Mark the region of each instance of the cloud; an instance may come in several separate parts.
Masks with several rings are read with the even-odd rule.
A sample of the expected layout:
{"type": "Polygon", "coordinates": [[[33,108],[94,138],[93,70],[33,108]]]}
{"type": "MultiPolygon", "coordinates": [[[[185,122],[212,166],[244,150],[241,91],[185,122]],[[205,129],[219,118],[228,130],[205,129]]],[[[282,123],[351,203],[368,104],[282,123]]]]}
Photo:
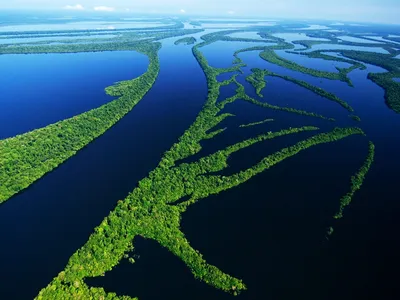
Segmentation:
{"type": "Polygon", "coordinates": [[[102,6],[97,6],[93,8],[95,11],[112,12],[116,10],[115,9],[114,7],[102,6]]]}
{"type": "Polygon", "coordinates": [[[74,5],[67,5],[63,7],[63,9],[68,10],[84,10],[84,8],[81,4],[78,4],[74,5]]]}
{"type": "Polygon", "coordinates": [[[231,15],[235,14],[235,11],[231,10],[227,12],[227,13],[231,15]]]}
{"type": "Polygon", "coordinates": [[[183,8],[182,10],[181,8],[180,13],[186,13],[186,12],[183,8]]]}

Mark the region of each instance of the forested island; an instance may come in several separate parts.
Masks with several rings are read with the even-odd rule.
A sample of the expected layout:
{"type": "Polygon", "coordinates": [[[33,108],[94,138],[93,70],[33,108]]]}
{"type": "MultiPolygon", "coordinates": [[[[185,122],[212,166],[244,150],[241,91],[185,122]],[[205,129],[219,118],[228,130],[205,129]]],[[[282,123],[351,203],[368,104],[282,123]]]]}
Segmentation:
{"type": "Polygon", "coordinates": [[[175,45],[185,44],[186,45],[191,45],[195,44],[197,40],[195,39],[197,38],[191,37],[184,37],[186,38],[182,38],[176,41],[175,40],[175,45]]]}
{"type": "MultiPolygon", "coordinates": [[[[135,236],[139,235],[156,241],[180,258],[188,267],[196,278],[222,290],[236,295],[245,290],[246,286],[242,281],[223,272],[217,266],[209,265],[198,251],[192,248],[180,228],[181,214],[191,205],[209,196],[237,186],[286,159],[316,145],[334,142],[353,135],[365,135],[361,128],[336,128],[329,132],[317,134],[267,156],[252,167],[229,176],[214,175],[214,173],[227,168],[227,159],[232,154],[260,142],[306,131],[316,131],[320,128],[307,126],[283,129],[276,132],[270,132],[236,143],[191,163],[180,162],[200,152],[202,148],[201,141],[215,138],[225,130],[215,128],[227,118],[234,118],[232,114],[222,112],[226,106],[241,99],[257,105],[258,101],[248,96],[243,87],[236,79],[236,74],[229,79],[221,82],[216,81],[218,75],[239,70],[244,65],[240,64],[224,69],[211,67],[200,49],[211,42],[203,37],[205,41],[193,47],[193,54],[206,75],[209,93],[206,103],[194,122],[171,148],[165,153],[156,169],[150,172],[149,176],[141,180],[138,185],[127,198],[119,202],[114,210],[95,230],[86,244],[73,255],[64,270],[45,288],[40,292],[37,299],[54,299],[82,297],[87,298],[100,297],[118,299],[132,299],[126,296],[120,297],[101,288],[89,288],[85,283],[84,278],[101,276],[118,264],[134,246],[132,242],[135,236]],[[235,82],[238,87],[234,96],[218,102],[221,87],[235,82]]],[[[261,106],[266,108],[281,109],[290,113],[297,113],[297,111],[276,107],[261,106]]],[[[361,183],[363,176],[358,176],[356,186],[361,183]]],[[[363,167],[363,175],[367,168],[363,167]]]]}
{"type": "MultiPolygon", "coordinates": [[[[341,41],[335,32],[311,32],[306,35],[311,38],[323,38],[328,41],[306,40],[287,41],[273,35],[277,33],[297,33],[298,26],[269,28],[250,21],[249,28],[224,30],[185,29],[182,22],[175,20],[173,24],[149,29],[119,30],[119,36],[98,41],[92,36],[105,33],[90,30],[6,33],[2,39],[52,36],[59,39],[51,41],[0,44],[0,55],[19,54],[72,53],[107,51],[135,51],[146,55],[149,63],[145,73],[136,78],[119,82],[105,88],[106,95],[116,98],[101,106],[70,118],[17,136],[0,140],[0,203],[7,201],[59,166],[110,129],[133,109],[155,85],[160,73],[159,53],[166,38],[180,38],[169,42],[174,51],[187,50],[205,79],[207,95],[196,118],[190,119],[191,125],[178,133],[180,137],[157,159],[158,163],[140,182],[132,182],[130,193],[116,203],[113,209],[92,232],[87,241],[66,262],[65,268],[59,272],[47,286],[43,286],[35,299],[138,299],[99,287],[91,287],[86,279],[105,276],[124,260],[135,248],[134,237],[142,237],[156,242],[180,259],[196,279],[224,292],[237,296],[252,287],[238,274],[233,275],[216,263],[210,264],[202,254],[192,246],[181,226],[182,216],[191,206],[211,196],[239,187],[262,173],[273,171],[275,166],[292,161],[297,157],[325,147],[355,138],[365,142],[366,156],[355,163],[358,169],[346,174],[348,189],[338,197],[335,213],[329,213],[328,225],[323,227],[330,240],[336,235],[335,229],[345,214],[348,207],[364,184],[375,159],[375,143],[370,138],[370,128],[363,126],[365,114],[360,114],[358,100],[331,92],[330,88],[314,82],[310,83],[297,77],[303,74],[341,84],[350,89],[354,89],[352,73],[366,70],[368,63],[380,67],[388,72],[368,73],[368,79],[385,89],[385,99],[389,108],[400,114],[400,83],[392,79],[400,77],[400,59],[395,58],[400,52],[392,42],[365,45],[381,46],[388,54],[350,50],[312,50],[318,44],[357,46],[362,47],[359,43],[341,41]],[[318,97],[318,104],[330,100],[346,118],[329,110],[297,109],[283,103],[273,104],[265,88],[272,77],[279,78],[311,92],[312,96],[318,97]],[[284,145],[262,153],[263,158],[228,175],[222,172],[230,168],[230,158],[258,145],[268,146],[285,139],[284,145]],[[240,43],[228,59],[233,59],[231,66],[221,68],[213,67],[204,53],[204,47],[217,42],[240,43]],[[278,50],[302,56],[321,59],[333,64],[346,63],[346,67],[335,67],[337,72],[320,70],[282,57],[278,50]],[[239,103],[267,112],[267,115],[242,120],[233,125],[227,121],[240,119],[229,110],[239,103]],[[206,142],[216,141],[233,128],[237,130],[239,141],[223,143],[211,152],[204,152],[206,142]],[[230,37],[231,33],[256,32],[262,39],[230,37]],[[250,67],[243,55],[254,53],[260,61],[257,67],[250,67]],[[268,70],[269,64],[293,71],[290,76],[268,70]],[[222,88],[229,88],[233,95],[223,98],[222,88]],[[66,40],[65,36],[86,38],[66,40]],[[285,115],[292,123],[285,123],[285,115]],[[173,47],[182,44],[190,47],[173,47]]],[[[190,21],[191,25],[199,27],[208,22],[190,21]]],[[[130,258],[131,267],[135,267],[135,259],[130,258]]],[[[149,145],[136,145],[143,148],[149,145]]]]}
{"type": "Polygon", "coordinates": [[[147,72],[136,79],[120,82],[105,89],[107,94],[118,98],[98,108],[73,117],[30,132],[0,141],[0,163],[2,167],[0,171],[0,203],[6,201],[13,195],[19,192],[72,156],[78,151],[106,131],[132,109],[150,89],[156,80],[159,70],[158,51],[161,47],[161,43],[142,43],[132,46],[131,50],[140,52],[148,56],[150,62],[147,72]]]}

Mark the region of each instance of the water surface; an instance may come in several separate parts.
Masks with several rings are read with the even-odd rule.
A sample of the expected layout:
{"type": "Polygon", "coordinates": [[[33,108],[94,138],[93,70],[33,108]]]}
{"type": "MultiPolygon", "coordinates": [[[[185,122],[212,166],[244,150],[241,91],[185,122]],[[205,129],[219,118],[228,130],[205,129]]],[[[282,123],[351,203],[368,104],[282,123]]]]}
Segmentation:
{"type": "Polygon", "coordinates": [[[344,41],[358,43],[375,44],[379,44],[379,42],[375,41],[376,42],[360,38],[349,36],[338,36],[337,38],[344,41]]]}
{"type": "Polygon", "coordinates": [[[245,32],[238,32],[227,35],[230,37],[237,38],[245,38],[252,39],[263,40],[265,39],[260,36],[257,31],[249,31],[245,32]]]}
{"type": "MultiPolygon", "coordinates": [[[[259,58],[259,51],[239,54],[247,65],[238,79],[250,96],[257,98],[254,89],[245,79],[252,67],[267,68],[280,74],[292,76],[336,93],[351,104],[362,121],[358,123],[347,117],[349,113],[338,105],[279,78],[267,78],[267,86],[259,100],[331,114],[336,118],[335,122],[266,109],[241,101],[226,106],[225,111],[237,116],[226,119],[220,127],[228,127],[225,133],[203,143],[204,147],[198,157],[214,152],[238,141],[270,131],[306,125],[318,126],[321,132],[330,130],[336,126],[360,126],[368,136],[355,136],[337,142],[314,147],[273,167],[240,186],[200,201],[183,214],[182,229],[193,247],[201,252],[206,260],[228,273],[243,279],[249,289],[239,297],[244,300],[265,299],[339,299],[369,298],[382,290],[396,291],[398,284],[396,276],[400,248],[397,242],[400,206],[397,200],[398,180],[400,141],[396,138],[400,129],[400,117],[385,105],[383,89],[367,79],[367,73],[383,70],[367,64],[367,70],[355,70],[348,75],[354,84],[353,88],[342,82],[317,78],[269,64],[259,58]],[[325,235],[327,227],[332,225],[332,215],[337,211],[340,197],[348,192],[351,177],[362,164],[367,152],[368,139],[376,144],[375,162],[361,190],[355,195],[352,205],[346,209],[344,219],[336,223],[334,235],[327,242],[325,235]],[[262,120],[273,117],[274,121],[247,128],[238,125],[262,120]]],[[[161,156],[192,122],[205,100],[207,89],[204,75],[192,55],[190,46],[173,46],[174,38],[164,42],[160,54],[161,69],[159,79],[149,93],[125,118],[66,163],[24,192],[2,205],[0,211],[0,234],[2,241],[0,256],[2,288],[0,292],[0,299],[31,299],[62,269],[72,253],[86,241],[94,226],[98,225],[119,199],[123,199],[139,180],[156,166],[161,156]]],[[[133,266],[125,261],[104,277],[88,280],[91,286],[102,286],[121,295],[139,296],[143,300],[162,299],[196,299],[225,300],[233,297],[194,279],[182,261],[153,241],[135,238],[135,253],[141,256],[133,266]]],[[[219,174],[228,176],[253,165],[267,155],[291,145],[313,134],[309,132],[277,138],[242,150],[229,158],[229,167],[219,174]]],[[[201,48],[209,61],[228,67],[234,51],[250,44],[231,46],[227,44],[201,48]]],[[[231,85],[221,90],[222,96],[229,96],[235,87],[231,85]]],[[[77,83],[74,77],[67,81],[71,86],[77,83]]]]}
{"type": "Polygon", "coordinates": [[[307,56],[303,55],[299,55],[294,53],[289,53],[284,50],[280,50],[275,52],[280,56],[286,59],[294,62],[302,66],[313,69],[318,70],[329,72],[338,73],[337,68],[348,68],[352,66],[347,63],[334,61],[330,61],[322,59],[316,58],[311,58],[307,56]]]}
{"type": "Polygon", "coordinates": [[[389,54],[389,52],[382,48],[376,47],[363,47],[346,45],[330,44],[319,44],[311,46],[311,49],[305,51],[309,52],[317,50],[351,50],[360,51],[373,52],[378,53],[389,54]]]}
{"type": "Polygon", "coordinates": [[[71,36],[64,36],[66,37],[60,36],[39,37],[35,37],[33,36],[30,38],[16,38],[0,39],[0,44],[8,44],[21,43],[42,42],[46,41],[63,40],[69,40],[90,39],[105,39],[114,38],[118,36],[116,35],[106,34],[108,35],[93,35],[71,36]]]}
{"type": "MultiPolygon", "coordinates": [[[[160,73],[159,78],[151,90],[136,107],[108,131],[55,170],[45,176],[24,192],[14,197],[2,205],[0,211],[0,234],[2,241],[0,256],[2,288],[0,290],[0,299],[31,299],[63,269],[69,258],[78,248],[86,242],[91,232],[114,207],[118,200],[123,199],[133,190],[139,180],[156,167],[161,157],[193,121],[205,101],[207,90],[204,75],[192,54],[190,47],[178,47],[172,44],[175,39],[170,39],[163,42],[163,47],[160,51],[160,73]],[[178,59],[181,63],[175,64],[178,59]]],[[[76,76],[62,81],[63,85],[73,86],[79,83],[80,78],[76,76]]],[[[121,76],[128,65],[125,58],[125,66],[120,66],[121,76]]],[[[84,102],[87,98],[82,95],[76,101],[84,102]]],[[[98,92],[102,93],[103,87],[97,87],[98,92]]],[[[100,72],[105,76],[109,73],[104,70],[100,72]]],[[[52,101],[45,94],[44,99],[52,101]]],[[[129,278],[135,281],[140,278],[129,278]]]]}
{"type": "Polygon", "coordinates": [[[319,41],[330,41],[327,39],[323,38],[319,38],[311,37],[307,35],[304,33],[276,33],[278,34],[273,34],[273,36],[284,39],[286,42],[290,42],[291,43],[294,41],[302,40],[319,41]]]}
{"type": "Polygon", "coordinates": [[[104,52],[69,54],[41,54],[19,55],[0,55],[0,62],[1,66],[0,75],[2,82],[0,89],[1,96],[0,101],[0,138],[5,138],[39,128],[76,115],[105,104],[114,99],[105,93],[104,88],[122,80],[129,80],[139,76],[146,71],[148,64],[148,58],[143,54],[131,51],[119,51],[117,52],[104,52]]]}

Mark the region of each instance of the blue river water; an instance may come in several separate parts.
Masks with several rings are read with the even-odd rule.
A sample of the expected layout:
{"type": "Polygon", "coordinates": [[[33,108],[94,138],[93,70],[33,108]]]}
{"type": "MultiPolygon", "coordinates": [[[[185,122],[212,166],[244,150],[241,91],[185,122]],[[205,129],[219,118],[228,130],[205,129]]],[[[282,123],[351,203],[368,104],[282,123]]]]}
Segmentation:
{"type": "Polygon", "coordinates": [[[5,138],[39,128],[76,115],[104,104],[114,99],[104,93],[104,88],[113,84],[118,81],[131,79],[141,75],[146,71],[148,64],[147,56],[134,52],[113,52],[83,53],[74,54],[20,55],[0,55],[0,62],[2,66],[0,73],[2,80],[0,87],[0,92],[2,96],[0,100],[0,138],[5,138]]]}
{"type": "MultiPolygon", "coordinates": [[[[335,118],[336,122],[265,109],[240,100],[226,106],[224,111],[235,114],[218,126],[228,129],[216,138],[204,142],[202,151],[193,160],[255,135],[284,128],[312,125],[324,132],[336,127],[360,126],[368,136],[355,136],[333,143],[316,146],[293,157],[256,176],[243,185],[200,201],[183,214],[182,229],[193,247],[201,252],[206,260],[225,272],[243,279],[249,288],[238,299],[366,299],[381,289],[395,292],[396,278],[391,276],[396,270],[400,248],[396,241],[400,205],[396,198],[400,162],[397,158],[400,148],[400,117],[384,105],[384,90],[367,79],[368,72],[380,72],[380,68],[368,66],[367,70],[354,70],[349,76],[355,87],[340,82],[317,78],[271,65],[260,59],[257,51],[239,54],[247,66],[238,78],[250,96],[275,105],[298,108],[335,118]],[[353,121],[346,110],[336,103],[323,98],[280,78],[267,77],[267,85],[260,99],[245,78],[253,67],[265,68],[283,75],[289,75],[336,93],[353,107],[361,122],[353,121]],[[377,145],[375,162],[362,188],[355,196],[343,219],[337,222],[332,219],[338,208],[339,200],[348,190],[351,177],[364,162],[369,139],[377,145]],[[239,125],[268,119],[275,120],[252,127],[239,129],[239,125]],[[333,225],[336,230],[328,242],[325,238],[326,228],[333,225]]],[[[0,299],[31,299],[63,269],[71,254],[87,241],[88,236],[120,199],[124,198],[158,163],[160,158],[194,120],[206,100],[207,90],[205,77],[192,54],[190,46],[174,46],[175,39],[166,39],[160,52],[160,75],[153,88],[129,114],[103,135],[58,168],[21,193],[0,206],[0,248],[1,280],[0,299]]],[[[144,56],[128,52],[62,56],[54,55],[0,56],[6,63],[9,56],[11,63],[2,69],[2,93],[9,93],[5,102],[10,117],[1,109],[0,130],[3,138],[42,126],[111,101],[102,89],[116,81],[133,78],[144,72],[148,62],[144,56]],[[27,81],[39,68],[45,81],[27,81]],[[52,66],[60,66],[60,76],[55,76],[52,66]],[[15,77],[4,76],[13,70],[15,77]],[[131,65],[126,63],[127,58],[135,62],[131,65]],[[17,87],[8,92],[6,86],[17,87]],[[30,108],[21,112],[22,105],[30,108]],[[45,110],[51,104],[55,109],[45,110]],[[98,63],[103,58],[101,70],[98,63]],[[91,77],[99,73],[97,80],[91,77]],[[70,87],[76,87],[73,95],[70,87]]],[[[135,252],[139,257],[132,266],[126,259],[104,277],[86,280],[90,286],[103,286],[106,290],[147,300],[158,299],[233,299],[231,296],[194,279],[187,267],[176,257],[153,241],[135,237],[135,252]]],[[[307,132],[278,138],[244,149],[230,157],[228,168],[220,173],[227,176],[252,166],[264,157],[314,134],[307,132]]],[[[202,48],[211,65],[218,67],[230,66],[234,50],[255,45],[237,42],[224,47],[224,43],[202,48]]],[[[232,95],[235,85],[222,88],[221,99],[232,95]]],[[[303,57],[290,54],[290,59],[310,67],[303,57]]],[[[231,73],[217,79],[228,79],[231,73]]]]}
{"type": "MultiPolygon", "coordinates": [[[[2,240],[0,253],[2,268],[1,279],[8,282],[1,287],[0,299],[31,299],[64,267],[72,253],[85,243],[91,232],[113,208],[119,199],[123,199],[133,190],[139,180],[147,175],[158,163],[161,157],[193,121],[204,103],[207,91],[204,75],[194,58],[189,47],[178,47],[172,44],[174,40],[166,40],[159,54],[161,67],[159,77],[153,88],[131,112],[102,136],[93,142],[53,172],[45,176],[27,190],[2,205],[0,211],[0,235],[2,240]],[[171,59],[179,57],[180,65],[171,59]],[[179,83],[179,94],[175,91],[179,83]]],[[[103,85],[97,87],[97,95],[101,95],[105,86],[115,81],[132,78],[134,67],[127,63],[125,56],[124,63],[119,65],[121,78],[105,70],[112,68],[113,60],[105,60],[102,71],[103,85]],[[130,69],[131,75],[123,73],[130,69]]],[[[81,63],[79,68],[70,68],[68,73],[75,74],[67,81],[63,81],[61,77],[55,77],[54,83],[66,90],[81,80],[79,74],[92,66],[81,63]]],[[[22,66],[30,57],[33,65],[38,56],[20,56],[22,66]]],[[[136,55],[136,63],[148,66],[146,57],[136,55]]],[[[68,102],[70,98],[67,93],[62,93],[57,102],[68,102]]],[[[51,55],[39,57],[50,65],[55,58],[51,55]]],[[[51,77],[53,72],[49,67],[43,76],[51,77]]],[[[84,94],[74,101],[87,101],[84,94]]],[[[38,126],[34,119],[28,126],[38,126]]],[[[94,59],[98,54],[86,54],[94,59]]],[[[13,81],[8,77],[3,77],[4,80],[13,81]]],[[[114,55],[118,59],[118,52],[114,55]]]]}

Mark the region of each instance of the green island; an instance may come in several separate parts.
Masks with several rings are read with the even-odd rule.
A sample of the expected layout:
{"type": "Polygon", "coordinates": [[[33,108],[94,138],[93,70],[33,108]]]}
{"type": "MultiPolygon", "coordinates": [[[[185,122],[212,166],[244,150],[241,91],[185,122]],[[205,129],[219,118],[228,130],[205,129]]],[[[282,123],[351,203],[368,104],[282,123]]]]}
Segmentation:
{"type": "MultiPolygon", "coordinates": [[[[277,55],[273,50],[279,50],[292,49],[291,45],[278,41],[278,45],[266,47],[258,46],[242,49],[235,51],[234,56],[235,58],[234,63],[240,63],[241,59],[237,56],[242,52],[255,51],[261,51],[260,56],[263,59],[268,62],[282,67],[288,69],[299,72],[319,78],[323,78],[333,80],[339,80],[345,82],[350,86],[353,86],[347,74],[356,69],[365,69],[365,66],[360,63],[349,60],[339,58],[335,59],[328,55],[321,54],[317,57],[328,60],[344,62],[352,64],[352,66],[348,68],[336,68],[339,73],[328,72],[307,68],[289,60],[283,58],[277,55]]],[[[256,84],[255,88],[259,91],[265,87],[255,76],[249,76],[248,81],[253,84],[256,84]]],[[[306,55],[306,53],[290,52],[289,53],[301,54],[306,55]]],[[[313,58],[317,58],[316,54],[313,58]]],[[[257,92],[259,96],[261,95],[257,92]]]]}
{"type": "MultiPolygon", "coordinates": [[[[345,208],[351,204],[353,198],[355,193],[360,190],[363,183],[366,175],[369,171],[374,160],[375,152],[375,145],[371,142],[369,142],[369,149],[368,154],[363,165],[362,166],[355,175],[351,177],[351,182],[350,191],[340,199],[340,206],[338,212],[332,217],[335,219],[339,219],[343,218],[343,212],[345,208]]],[[[333,227],[329,227],[327,233],[328,236],[333,234],[334,230],[333,227]]]]}
{"type": "MultiPolygon", "coordinates": [[[[293,41],[293,45],[294,44],[300,45],[306,48],[302,49],[298,49],[297,51],[302,51],[311,50],[314,45],[318,45],[322,44],[329,45],[339,45],[359,47],[380,47],[384,49],[390,53],[394,52],[392,45],[389,45],[385,43],[360,43],[341,40],[336,37],[336,35],[330,34],[331,35],[326,35],[320,32],[321,33],[315,34],[314,33],[314,37],[319,38],[325,38],[330,40],[329,42],[325,41],[305,40],[303,40],[293,41]]],[[[354,37],[360,38],[358,36],[354,35],[354,37]]]]}
{"type": "Polygon", "coordinates": [[[264,88],[265,88],[266,84],[265,78],[266,74],[259,69],[252,69],[252,73],[246,77],[246,81],[253,85],[256,91],[256,93],[259,97],[263,97],[262,93],[261,93],[264,88]]]}
{"type": "Polygon", "coordinates": [[[375,53],[372,55],[366,52],[348,51],[342,51],[341,54],[347,57],[365,62],[371,64],[376,65],[388,70],[388,72],[382,73],[369,73],[367,77],[380,86],[385,90],[385,99],[388,106],[393,110],[398,113],[400,113],[400,83],[392,80],[392,78],[400,76],[400,63],[399,59],[397,59],[390,55],[380,54],[375,53]]]}
{"type": "Polygon", "coordinates": [[[179,39],[173,43],[176,45],[178,45],[182,44],[187,45],[191,45],[195,44],[197,40],[195,39],[197,38],[191,37],[187,37],[179,39]]]}
{"type": "Polygon", "coordinates": [[[143,97],[150,89],[156,80],[159,72],[159,62],[157,53],[161,47],[161,43],[139,43],[131,46],[131,50],[140,52],[148,56],[150,62],[147,71],[142,75],[132,80],[119,82],[105,89],[108,95],[119,98],[100,107],[70,118],[33,131],[0,141],[0,183],[0,204],[21,191],[65,161],[96,138],[100,136],[131,110],[143,97]]]}
{"type": "Polygon", "coordinates": [[[274,119],[266,119],[261,121],[249,123],[247,124],[243,124],[238,127],[242,128],[245,128],[254,126],[263,124],[265,123],[274,121],[274,119]]]}
{"type": "Polygon", "coordinates": [[[345,61],[347,57],[349,59],[359,61],[381,67],[389,72],[379,73],[369,73],[368,78],[380,86],[385,90],[385,100],[388,107],[400,114],[400,83],[391,79],[400,76],[400,60],[395,58],[398,53],[387,54],[364,52],[365,51],[345,50],[325,50],[322,52],[332,52],[339,53],[345,58],[341,58],[324,54],[319,50],[308,53],[301,53],[302,55],[306,55],[313,58],[317,57],[330,60],[345,61]]]}
{"type": "MultiPolygon", "coordinates": [[[[124,200],[118,201],[114,210],[96,227],[86,243],[71,256],[65,268],[45,287],[39,292],[36,299],[137,299],[88,285],[85,280],[89,278],[104,276],[124,259],[134,265],[136,260],[128,255],[134,248],[133,240],[137,236],[156,241],[184,262],[195,278],[223,291],[236,295],[247,289],[243,281],[208,263],[201,253],[193,248],[180,228],[182,216],[188,207],[210,196],[236,187],[288,158],[315,146],[334,142],[356,135],[366,136],[359,127],[340,128],[318,133],[266,156],[253,166],[229,176],[224,176],[219,173],[227,168],[230,155],[248,147],[274,139],[279,139],[305,132],[311,133],[321,130],[314,126],[290,127],[274,132],[270,131],[231,145],[189,163],[183,161],[201,152],[201,142],[218,137],[226,128],[216,129],[224,120],[236,117],[229,112],[230,104],[241,100],[260,107],[330,121],[335,119],[311,112],[273,105],[250,97],[237,77],[245,65],[238,55],[247,51],[260,51],[260,57],[269,63],[316,77],[345,82],[352,87],[348,74],[353,70],[366,68],[361,62],[377,65],[387,69],[387,73],[370,73],[367,77],[385,89],[385,98],[389,106],[396,112],[400,112],[400,84],[391,79],[399,76],[400,59],[393,58],[400,53],[385,45],[390,54],[380,54],[346,50],[330,50],[306,52],[292,51],[286,52],[333,61],[350,63],[350,68],[337,68],[338,73],[321,71],[305,67],[279,56],[274,50],[289,50],[294,48],[293,44],[272,36],[270,31],[260,32],[260,37],[269,38],[268,41],[229,37],[228,34],[256,30],[252,28],[247,30],[229,30],[210,33],[202,36],[202,41],[192,47],[193,54],[206,76],[208,91],[207,100],[194,122],[162,157],[157,167],[138,183],[124,200]],[[274,42],[274,45],[256,46],[235,51],[232,68],[215,68],[210,65],[200,49],[217,41],[262,42],[274,42]],[[219,101],[220,88],[232,84],[236,86],[235,95],[219,101]],[[219,82],[217,76],[234,72],[230,79],[219,82]],[[343,57],[330,56],[321,52],[340,52],[343,57]]],[[[61,45],[51,45],[47,42],[37,42],[0,45],[0,54],[61,53],[125,50],[143,52],[149,59],[149,66],[146,72],[137,78],[117,83],[105,89],[107,94],[118,98],[100,107],[76,116],[36,130],[0,141],[0,203],[4,202],[58,166],[105,132],[131,110],[151,88],[156,80],[160,69],[158,55],[161,45],[158,40],[200,32],[202,29],[184,30],[179,22],[172,26],[173,30],[162,32],[155,30],[142,33],[127,31],[117,38],[107,39],[100,44],[90,37],[94,32],[86,32],[88,39],[80,40],[88,44],[80,44],[75,40],[57,40],[61,45]]],[[[266,86],[265,76],[277,77],[307,89],[320,96],[337,103],[353,114],[353,109],[349,104],[332,93],[304,81],[254,67],[245,78],[254,88],[258,97],[263,97],[262,91],[266,86]]],[[[342,218],[344,211],[360,188],[374,160],[375,146],[369,141],[369,152],[363,165],[351,179],[349,192],[340,199],[339,211],[333,216],[334,223],[342,218]]],[[[330,39],[324,44],[339,44],[334,34],[322,33],[314,36],[330,39]]],[[[183,44],[192,45],[198,41],[193,37],[185,37],[174,41],[175,45],[183,44]]],[[[246,128],[274,121],[272,118],[241,125],[238,128],[246,128]]],[[[310,49],[317,41],[294,41],[310,49]]],[[[361,121],[360,117],[350,114],[352,120],[361,121]]],[[[327,234],[332,236],[334,229],[329,226],[327,234]]],[[[349,42],[340,44],[358,44],[349,42]]]]}
{"type": "Polygon", "coordinates": [[[335,219],[339,219],[343,217],[343,212],[345,208],[350,204],[354,195],[356,191],[360,189],[364,181],[365,177],[369,170],[374,160],[375,152],[375,145],[371,142],[369,142],[369,151],[364,163],[360,169],[351,179],[351,186],[350,191],[346,195],[341,198],[340,202],[340,206],[339,210],[334,216],[335,219]]]}
{"type": "Polygon", "coordinates": [[[308,68],[300,65],[289,60],[283,58],[279,56],[272,50],[268,49],[261,52],[260,57],[266,61],[288,69],[304,73],[315,77],[328,79],[333,80],[338,80],[346,82],[351,86],[353,85],[350,80],[346,75],[353,70],[358,68],[358,65],[354,65],[351,67],[346,69],[336,68],[340,73],[327,72],[308,68]]]}
{"type": "MultiPolygon", "coordinates": [[[[334,142],[353,135],[365,135],[360,128],[336,128],[331,131],[317,134],[267,156],[251,167],[229,176],[215,174],[228,167],[227,160],[231,154],[253,145],[273,139],[308,131],[317,131],[318,127],[310,126],[284,129],[276,132],[269,132],[237,143],[190,163],[184,163],[180,161],[201,152],[201,141],[218,136],[225,129],[214,129],[217,125],[227,118],[235,116],[228,113],[221,113],[224,108],[235,101],[242,100],[261,106],[259,101],[247,96],[242,85],[237,82],[234,74],[229,80],[218,82],[216,78],[219,74],[238,71],[242,65],[224,69],[212,68],[199,49],[210,42],[205,41],[192,47],[193,53],[206,76],[209,93],[205,104],[194,122],[164,155],[159,164],[148,176],[140,181],[138,185],[125,199],[118,202],[114,210],[95,229],[86,244],[73,254],[64,270],[59,273],[48,286],[41,290],[36,299],[133,299],[128,296],[119,296],[112,292],[107,292],[102,288],[89,287],[85,282],[85,278],[104,276],[118,264],[134,247],[133,242],[135,235],[154,240],[180,258],[188,267],[196,278],[214,287],[236,295],[247,288],[241,280],[227,274],[216,267],[208,264],[200,253],[193,249],[180,228],[181,215],[189,206],[206,197],[235,187],[249,180],[256,175],[272,167],[282,161],[316,145],[334,142]],[[234,82],[237,86],[236,95],[217,103],[221,87],[234,82]]],[[[263,107],[298,113],[297,111],[267,105],[263,107]]]]}
{"type": "Polygon", "coordinates": [[[263,70],[255,68],[256,69],[252,69],[253,74],[260,80],[262,80],[266,76],[278,77],[290,82],[294,83],[311,91],[318,95],[330,100],[338,103],[344,108],[350,112],[353,112],[354,110],[348,103],[338,97],[334,94],[326,91],[323,89],[310,84],[305,81],[296,79],[292,77],[284,75],[280,75],[273,72],[271,72],[267,70],[263,70]]]}
{"type": "Polygon", "coordinates": [[[361,120],[362,119],[358,116],[354,115],[350,115],[351,118],[355,121],[360,122],[361,120]]]}

